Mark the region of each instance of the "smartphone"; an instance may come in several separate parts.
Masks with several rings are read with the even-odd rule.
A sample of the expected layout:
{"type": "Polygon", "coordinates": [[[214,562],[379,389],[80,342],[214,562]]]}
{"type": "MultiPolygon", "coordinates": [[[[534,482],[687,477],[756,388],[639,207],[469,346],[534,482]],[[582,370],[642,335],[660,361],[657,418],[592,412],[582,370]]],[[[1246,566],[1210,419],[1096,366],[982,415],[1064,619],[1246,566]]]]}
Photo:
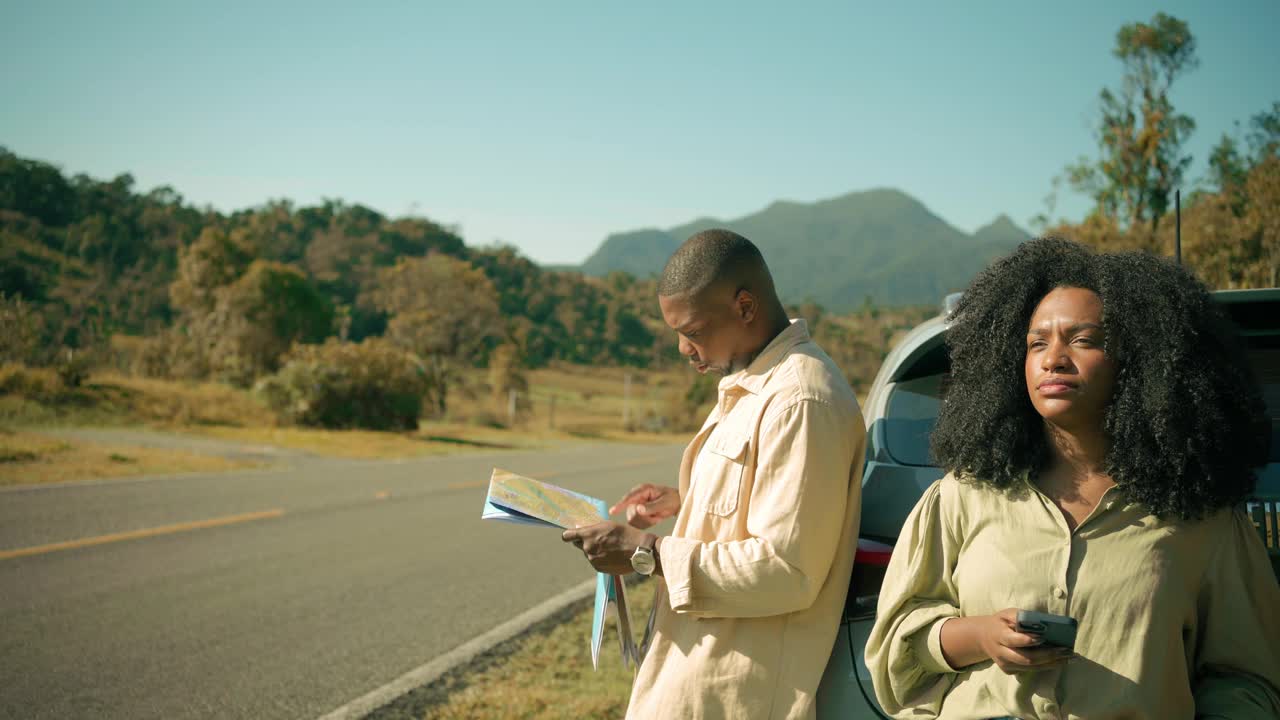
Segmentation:
{"type": "Polygon", "coordinates": [[[1078,625],[1078,621],[1070,617],[1034,611],[1019,610],[1016,617],[1016,628],[1018,632],[1039,637],[1044,644],[1063,648],[1074,649],[1078,625]]]}

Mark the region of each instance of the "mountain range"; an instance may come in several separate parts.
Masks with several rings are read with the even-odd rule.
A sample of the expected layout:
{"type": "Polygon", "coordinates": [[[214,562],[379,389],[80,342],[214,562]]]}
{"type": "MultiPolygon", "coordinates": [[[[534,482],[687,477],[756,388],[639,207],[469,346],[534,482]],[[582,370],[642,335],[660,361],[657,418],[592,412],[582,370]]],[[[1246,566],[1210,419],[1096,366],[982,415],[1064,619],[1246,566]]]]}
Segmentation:
{"type": "Polygon", "coordinates": [[[962,289],[978,271],[1031,236],[1003,214],[970,235],[945,222],[912,196],[894,189],[872,189],[812,203],[778,201],[757,212],[730,221],[706,217],[667,229],[645,229],[611,234],[579,269],[586,274],[601,276],[620,270],[643,278],[660,272],[670,254],[690,235],[715,226],[731,229],[754,241],[768,262],[784,301],[797,303],[811,299],[834,311],[848,311],[869,299],[879,305],[936,304],[949,292],[962,289]]]}

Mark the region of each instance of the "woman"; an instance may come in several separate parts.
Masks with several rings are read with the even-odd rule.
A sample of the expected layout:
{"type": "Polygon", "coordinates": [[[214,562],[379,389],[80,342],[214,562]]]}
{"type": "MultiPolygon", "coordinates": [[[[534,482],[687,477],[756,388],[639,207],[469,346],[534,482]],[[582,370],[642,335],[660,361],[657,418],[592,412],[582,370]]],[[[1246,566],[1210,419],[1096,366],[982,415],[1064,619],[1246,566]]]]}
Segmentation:
{"type": "Polygon", "coordinates": [[[1259,536],[1237,505],[1254,489],[1256,467],[1266,462],[1270,423],[1232,326],[1201,284],[1172,262],[1142,254],[1096,255],[1077,243],[1046,239],[1028,242],[981,274],[962,297],[948,332],[953,377],[933,437],[933,454],[949,474],[926,491],[903,527],[885,579],[866,655],[881,705],[898,717],[1019,718],[1280,718],[1280,592],[1259,536]],[[1080,623],[1073,651],[1050,646],[1014,628],[1019,609],[1074,617],[1080,623]]]}

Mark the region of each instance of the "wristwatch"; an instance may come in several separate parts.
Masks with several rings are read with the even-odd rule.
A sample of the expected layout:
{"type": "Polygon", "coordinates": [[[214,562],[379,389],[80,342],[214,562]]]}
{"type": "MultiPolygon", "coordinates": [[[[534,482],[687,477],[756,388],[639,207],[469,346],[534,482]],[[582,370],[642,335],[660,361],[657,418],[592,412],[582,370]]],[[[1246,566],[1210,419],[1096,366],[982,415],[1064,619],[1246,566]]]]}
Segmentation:
{"type": "Polygon", "coordinates": [[[635,572],[641,575],[648,576],[652,575],[657,567],[656,541],[657,537],[648,533],[643,544],[638,546],[631,557],[631,564],[635,572]]]}

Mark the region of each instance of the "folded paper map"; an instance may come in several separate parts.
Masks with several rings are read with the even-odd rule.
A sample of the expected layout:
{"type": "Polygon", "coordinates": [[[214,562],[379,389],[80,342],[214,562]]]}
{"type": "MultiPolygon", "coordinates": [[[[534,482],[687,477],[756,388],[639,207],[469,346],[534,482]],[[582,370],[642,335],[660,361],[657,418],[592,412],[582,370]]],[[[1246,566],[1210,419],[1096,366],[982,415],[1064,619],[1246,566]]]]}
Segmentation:
{"type": "Polygon", "coordinates": [[[608,518],[607,507],[604,501],[530,478],[520,476],[505,470],[495,468],[492,473],[488,494],[482,518],[527,524],[551,526],[566,529],[580,527],[597,523],[608,518]]]}
{"type": "MultiPolygon", "coordinates": [[[[605,501],[496,468],[492,473],[481,519],[566,529],[590,525],[609,519],[605,501]]],[[[624,666],[639,666],[639,652],[633,641],[624,583],[621,577],[597,572],[597,580],[591,646],[593,667],[598,669],[598,660],[607,619],[611,616],[617,620],[621,650],[624,666]]]]}

